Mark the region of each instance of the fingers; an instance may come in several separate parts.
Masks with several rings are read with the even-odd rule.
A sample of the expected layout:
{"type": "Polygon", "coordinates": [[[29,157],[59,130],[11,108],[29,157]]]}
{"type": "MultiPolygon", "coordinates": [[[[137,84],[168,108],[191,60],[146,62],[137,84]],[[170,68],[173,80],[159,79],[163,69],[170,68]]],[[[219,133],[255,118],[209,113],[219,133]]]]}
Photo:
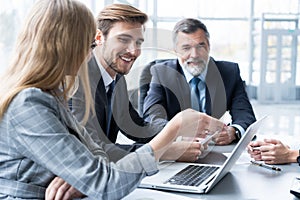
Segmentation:
{"type": "Polygon", "coordinates": [[[63,200],[67,200],[77,198],[82,198],[86,196],[84,195],[79,191],[75,188],[71,186],[65,193],[63,197],[63,200]]]}
{"type": "Polygon", "coordinates": [[[258,146],[259,147],[255,146],[252,146],[249,144],[246,149],[247,149],[247,152],[251,155],[260,155],[261,151],[260,153],[260,147],[258,146]]]}
{"type": "Polygon", "coordinates": [[[201,131],[195,136],[198,138],[205,138],[209,133],[210,135],[210,130],[206,129],[205,129],[201,131]]]}
{"type": "Polygon", "coordinates": [[[282,143],[278,140],[274,139],[264,139],[264,142],[267,143],[277,145],[275,144],[282,143]]]}
{"type": "Polygon", "coordinates": [[[193,143],[189,143],[191,144],[189,145],[187,150],[186,153],[190,154],[194,161],[198,159],[199,159],[200,156],[204,150],[204,148],[202,144],[198,142],[191,142],[193,143]]]}
{"type": "Polygon", "coordinates": [[[46,200],[67,200],[75,198],[81,198],[85,196],[80,192],[69,184],[59,177],[55,177],[49,185],[46,190],[46,200]]]}
{"type": "Polygon", "coordinates": [[[207,129],[211,131],[209,132],[213,132],[213,133],[217,131],[221,132],[224,128],[226,126],[223,122],[218,120],[218,119],[212,117],[210,118],[209,127],[207,129]]]}
{"type": "Polygon", "coordinates": [[[258,151],[258,150],[260,151],[262,146],[264,146],[268,144],[262,141],[252,141],[248,144],[247,149],[250,151],[258,151]]]}
{"type": "Polygon", "coordinates": [[[195,111],[191,109],[187,109],[183,111],[176,114],[163,129],[160,133],[155,136],[149,143],[149,144],[153,150],[154,154],[156,160],[159,160],[165,153],[168,149],[174,140],[180,136],[197,137],[201,136],[202,131],[208,129],[213,132],[222,130],[224,124],[220,121],[205,114],[195,111]]]}
{"type": "Polygon", "coordinates": [[[231,143],[235,140],[235,136],[231,134],[226,130],[221,131],[216,137],[215,137],[213,141],[218,145],[227,145],[231,143]]]}
{"type": "Polygon", "coordinates": [[[205,113],[201,113],[191,109],[186,109],[178,114],[174,117],[174,121],[180,121],[178,132],[177,136],[181,136],[196,137],[204,138],[207,134],[217,132],[215,131],[220,131],[224,128],[225,124],[217,119],[207,115],[205,113]],[[178,119],[180,120],[175,120],[178,119]]]}
{"type": "Polygon", "coordinates": [[[248,146],[247,147],[247,151],[253,159],[263,161],[267,164],[273,164],[277,163],[276,158],[276,147],[275,142],[277,145],[279,141],[277,140],[270,139],[266,139],[263,141],[256,141],[250,142],[248,146]]]}
{"type": "Polygon", "coordinates": [[[190,145],[189,150],[190,154],[196,159],[194,160],[198,160],[201,157],[203,153],[208,147],[207,143],[203,144],[200,142],[194,142],[190,145]]]}
{"type": "Polygon", "coordinates": [[[51,183],[49,185],[46,190],[46,200],[56,200],[63,199],[64,195],[66,192],[71,186],[69,184],[59,177],[55,177],[51,183]]]}
{"type": "Polygon", "coordinates": [[[204,138],[200,140],[201,144],[209,145],[208,144],[209,142],[213,140],[214,140],[214,138],[218,137],[219,131],[217,131],[214,133],[206,134],[208,135],[204,138]]]}
{"type": "Polygon", "coordinates": [[[270,146],[275,146],[287,148],[290,148],[289,145],[287,145],[283,143],[279,140],[275,139],[264,139],[264,142],[270,146]]]}
{"type": "Polygon", "coordinates": [[[213,134],[217,132],[222,132],[222,131],[226,125],[222,122],[215,118],[209,116],[203,113],[201,113],[200,119],[200,123],[197,137],[203,138],[207,137],[209,135],[213,134]]]}
{"type": "MultiPolygon", "coordinates": [[[[202,153],[202,152],[204,149],[203,145],[201,145],[201,143],[193,141],[194,142],[188,142],[184,141],[177,144],[177,145],[184,146],[182,147],[186,150],[177,158],[177,161],[184,162],[194,162],[199,159],[199,158],[202,153]]],[[[178,147],[180,146],[176,146],[178,147]]]]}
{"type": "Polygon", "coordinates": [[[172,144],[162,156],[161,159],[164,160],[174,160],[191,162],[196,160],[196,157],[201,154],[201,150],[202,152],[204,148],[198,141],[195,141],[191,139],[187,140],[187,138],[184,138],[184,140],[178,141],[173,142],[172,144]]]}
{"type": "Polygon", "coordinates": [[[182,139],[177,141],[181,141],[194,142],[192,141],[197,142],[198,142],[203,138],[197,137],[182,137],[180,138],[182,139]]]}

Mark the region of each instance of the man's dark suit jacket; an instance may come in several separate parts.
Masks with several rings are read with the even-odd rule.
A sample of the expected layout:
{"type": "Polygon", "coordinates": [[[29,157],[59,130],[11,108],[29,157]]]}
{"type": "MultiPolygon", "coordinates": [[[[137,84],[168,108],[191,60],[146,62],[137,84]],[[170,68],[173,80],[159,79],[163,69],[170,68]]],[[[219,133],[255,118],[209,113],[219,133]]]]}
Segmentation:
{"type": "MultiPolygon", "coordinates": [[[[112,105],[112,116],[109,133],[106,133],[108,105],[106,92],[103,80],[101,77],[101,72],[94,56],[92,57],[88,64],[90,86],[95,105],[96,114],[91,113],[85,126],[88,131],[96,143],[103,141],[108,144],[111,143],[115,144],[119,130],[129,138],[139,143],[144,143],[148,141],[162,129],[150,125],[141,118],[130,102],[128,97],[127,86],[124,76],[117,75],[115,88],[112,97],[113,98],[112,105]]],[[[82,84],[79,84],[78,90],[72,98],[72,112],[80,122],[82,120],[85,112],[85,105],[82,84]]],[[[140,145],[135,146],[133,145],[118,145],[129,151],[134,151],[135,147],[139,147],[140,145]]]]}
{"type": "MultiPolygon", "coordinates": [[[[256,120],[254,113],[246,92],[244,83],[241,78],[239,68],[237,63],[222,61],[216,61],[212,58],[210,58],[206,79],[206,113],[216,118],[220,118],[228,110],[232,118],[232,124],[237,124],[245,129],[256,120]]],[[[162,125],[166,123],[179,112],[191,107],[190,87],[186,80],[182,69],[177,59],[171,59],[167,60],[158,61],[152,66],[148,65],[152,77],[150,87],[148,91],[145,91],[145,84],[140,91],[141,96],[146,96],[144,100],[143,109],[144,117],[151,121],[152,123],[162,125]]],[[[145,77],[140,78],[145,80],[145,77]]]]}

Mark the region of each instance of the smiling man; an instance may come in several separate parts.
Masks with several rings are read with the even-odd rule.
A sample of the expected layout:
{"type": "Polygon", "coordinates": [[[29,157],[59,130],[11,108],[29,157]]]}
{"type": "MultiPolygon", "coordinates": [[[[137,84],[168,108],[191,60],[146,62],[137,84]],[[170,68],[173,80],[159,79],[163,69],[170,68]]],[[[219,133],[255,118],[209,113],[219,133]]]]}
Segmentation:
{"type": "MultiPolygon", "coordinates": [[[[145,24],[148,18],[146,14],[135,8],[129,5],[123,4],[113,4],[104,8],[97,17],[97,33],[95,37],[96,48],[93,50],[93,54],[88,66],[91,91],[95,101],[95,115],[91,114],[85,126],[95,142],[99,144],[103,141],[107,144],[104,148],[109,155],[110,159],[117,160],[121,158],[129,152],[133,151],[147,142],[159,132],[164,127],[146,122],[137,112],[129,100],[126,81],[124,75],[128,74],[134,63],[141,53],[141,46],[144,41],[145,24]],[[115,144],[117,137],[119,131],[137,143],[130,145],[115,144]],[[124,150],[122,155],[116,148],[120,148],[124,150]]],[[[195,161],[204,149],[200,142],[175,142],[161,159],[171,160],[177,157],[176,151],[182,149],[188,150],[178,159],[182,161],[195,161]]],[[[79,88],[74,96],[72,97],[71,106],[72,111],[78,120],[82,120],[85,112],[84,105],[84,98],[82,84],[79,84],[79,88]]]]}
{"type": "MultiPolygon", "coordinates": [[[[108,153],[114,152],[115,144],[119,130],[131,139],[141,143],[145,143],[160,130],[151,127],[140,117],[131,104],[128,99],[127,92],[127,85],[123,75],[128,74],[135,61],[141,54],[141,46],[144,40],[144,33],[145,29],[144,25],[148,18],[146,14],[135,8],[129,5],[123,4],[113,4],[104,8],[97,17],[97,32],[95,38],[96,48],[93,50],[91,59],[88,64],[89,76],[91,91],[95,101],[95,115],[91,114],[85,126],[97,144],[104,140],[107,145],[106,149],[108,153]],[[133,134],[137,132],[131,130],[131,124],[134,124],[141,129],[143,129],[142,133],[133,134]]],[[[84,106],[84,97],[81,85],[79,83],[79,88],[74,96],[72,97],[71,106],[72,111],[78,120],[82,120],[85,112],[84,106]]],[[[117,145],[126,151],[123,153],[134,151],[137,145],[117,145]]],[[[110,157],[116,160],[120,159],[124,155],[110,155],[110,157]]]]}

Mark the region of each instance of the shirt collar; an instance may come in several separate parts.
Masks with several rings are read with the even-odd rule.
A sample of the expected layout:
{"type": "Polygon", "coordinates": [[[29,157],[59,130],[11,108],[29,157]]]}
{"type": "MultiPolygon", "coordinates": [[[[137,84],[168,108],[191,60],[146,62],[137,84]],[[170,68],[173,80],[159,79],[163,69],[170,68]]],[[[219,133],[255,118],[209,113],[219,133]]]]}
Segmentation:
{"type": "Polygon", "coordinates": [[[109,85],[116,79],[114,78],[115,79],[112,78],[101,64],[96,55],[94,54],[95,59],[100,70],[102,79],[104,83],[104,85],[106,89],[107,92],[109,88],[109,85]]]}
{"type": "MultiPolygon", "coordinates": [[[[178,59],[180,65],[182,69],[188,83],[190,82],[190,81],[194,76],[189,73],[185,68],[182,63],[180,59],[178,59]]],[[[200,78],[201,81],[205,82],[205,80],[207,72],[208,66],[207,66],[203,72],[197,77],[200,78]]]]}

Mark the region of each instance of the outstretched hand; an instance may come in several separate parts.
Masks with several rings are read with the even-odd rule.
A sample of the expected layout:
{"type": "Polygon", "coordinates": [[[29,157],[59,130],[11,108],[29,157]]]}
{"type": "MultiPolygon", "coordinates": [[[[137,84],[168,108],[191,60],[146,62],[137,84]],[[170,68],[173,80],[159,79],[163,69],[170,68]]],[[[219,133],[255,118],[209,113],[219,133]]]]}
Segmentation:
{"type": "MultiPolygon", "coordinates": [[[[154,152],[156,159],[159,160],[169,147],[175,139],[179,136],[191,137],[194,138],[203,137],[203,133],[207,132],[213,132],[220,131],[224,128],[225,124],[217,119],[191,109],[186,109],[173,117],[160,133],[149,142],[154,152]]],[[[178,154],[182,156],[186,149],[182,149],[183,150],[178,154]]]]}
{"type": "Polygon", "coordinates": [[[171,145],[163,155],[162,154],[161,160],[175,160],[181,162],[194,162],[199,159],[205,149],[207,149],[207,144],[202,144],[201,142],[201,138],[195,138],[197,139],[189,138],[182,138],[181,140],[177,140],[171,144],[171,145]]]}

